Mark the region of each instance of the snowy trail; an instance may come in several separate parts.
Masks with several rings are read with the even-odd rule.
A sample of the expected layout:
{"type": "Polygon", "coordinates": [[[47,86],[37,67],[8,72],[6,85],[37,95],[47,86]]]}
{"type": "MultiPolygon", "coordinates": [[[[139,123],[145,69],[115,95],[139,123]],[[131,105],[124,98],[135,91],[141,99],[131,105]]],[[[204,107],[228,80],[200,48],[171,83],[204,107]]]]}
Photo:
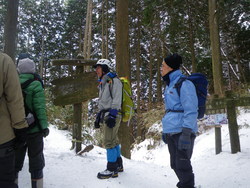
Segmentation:
{"type": "MultiPolygon", "coordinates": [[[[138,150],[132,152],[132,160],[124,159],[124,172],[120,173],[118,178],[112,178],[105,180],[100,180],[96,177],[98,172],[104,170],[106,166],[106,151],[96,145],[89,153],[85,154],[81,157],[75,155],[74,151],[70,151],[71,143],[69,133],[66,131],[57,130],[52,124],[50,127],[50,135],[45,140],[45,154],[46,166],[44,170],[44,188],[174,188],[177,182],[177,178],[169,166],[169,157],[167,145],[161,143],[153,150],[147,150],[147,146],[153,141],[148,139],[141,143],[138,150]]],[[[250,112],[239,116],[238,121],[238,125],[245,125],[239,131],[241,148],[241,152],[235,154],[231,154],[229,133],[228,132],[228,125],[222,125],[222,152],[215,156],[215,145],[214,128],[208,132],[199,136],[196,138],[192,161],[195,177],[196,184],[204,188],[250,188],[250,175],[249,171],[250,167],[250,112]]],[[[26,156],[25,164],[19,176],[19,188],[30,188],[30,175],[28,171],[28,161],[26,156]]]]}
{"type": "MultiPolygon", "coordinates": [[[[58,131],[54,126],[50,126],[50,135],[45,140],[45,148],[44,152],[45,154],[46,166],[44,170],[44,188],[92,188],[96,187],[101,188],[117,188],[115,187],[124,188],[136,188],[140,187],[149,188],[172,187],[175,183],[176,180],[171,170],[166,167],[155,165],[124,159],[124,165],[125,171],[119,174],[119,178],[112,178],[105,180],[99,180],[96,176],[98,172],[104,170],[106,163],[106,159],[105,150],[96,146],[95,146],[93,150],[81,157],[75,155],[74,151],[70,151],[71,144],[66,131],[58,131]],[[166,171],[170,172],[174,182],[170,183],[169,176],[166,171]]],[[[19,176],[19,188],[26,188],[30,187],[30,176],[28,170],[28,161],[26,156],[24,167],[19,176]]]]}

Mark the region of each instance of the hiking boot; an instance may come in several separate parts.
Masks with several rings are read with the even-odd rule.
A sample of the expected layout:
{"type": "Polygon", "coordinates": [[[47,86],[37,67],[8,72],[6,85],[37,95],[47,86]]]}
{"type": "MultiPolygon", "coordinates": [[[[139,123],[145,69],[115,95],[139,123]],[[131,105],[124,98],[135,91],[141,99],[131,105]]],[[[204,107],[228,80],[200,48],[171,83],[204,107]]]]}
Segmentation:
{"type": "Polygon", "coordinates": [[[97,176],[99,179],[107,179],[111,177],[114,178],[118,177],[118,171],[111,171],[107,169],[103,171],[98,173],[97,176]]]}
{"type": "Polygon", "coordinates": [[[32,179],[31,182],[32,188],[43,188],[43,178],[39,179],[35,179],[37,180],[32,179]]]}
{"type": "Polygon", "coordinates": [[[118,172],[123,172],[124,170],[122,166],[120,166],[117,168],[118,172]]]}
{"type": "Polygon", "coordinates": [[[118,166],[116,162],[108,162],[107,165],[107,169],[102,172],[99,172],[97,176],[99,179],[106,179],[111,177],[113,178],[118,177],[118,170],[117,168],[118,166]]]}
{"type": "Polygon", "coordinates": [[[120,157],[118,157],[116,162],[118,166],[117,169],[118,172],[123,172],[124,171],[122,158],[120,157]]]}

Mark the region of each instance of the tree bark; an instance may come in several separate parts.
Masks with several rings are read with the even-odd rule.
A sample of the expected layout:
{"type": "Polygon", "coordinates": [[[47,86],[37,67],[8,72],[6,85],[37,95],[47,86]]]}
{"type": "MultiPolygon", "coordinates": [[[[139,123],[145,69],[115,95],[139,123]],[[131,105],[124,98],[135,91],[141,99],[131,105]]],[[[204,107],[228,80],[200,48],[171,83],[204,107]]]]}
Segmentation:
{"type": "MultiPolygon", "coordinates": [[[[130,81],[131,77],[131,67],[129,59],[129,48],[128,50],[129,44],[128,33],[129,29],[128,22],[128,9],[129,1],[127,0],[117,0],[116,3],[116,56],[116,66],[118,75],[127,77],[130,81]]],[[[119,129],[119,137],[121,144],[121,152],[123,156],[127,158],[131,158],[130,145],[131,147],[130,137],[130,133],[129,128],[126,123],[121,123],[121,125],[119,129]]]]}
{"type": "Polygon", "coordinates": [[[16,41],[17,37],[17,24],[18,12],[19,0],[8,0],[7,8],[7,12],[5,26],[4,31],[5,41],[4,48],[4,52],[10,56],[13,60],[15,62],[16,41]]]}
{"type": "Polygon", "coordinates": [[[43,76],[44,62],[44,36],[45,38],[44,33],[46,32],[43,32],[42,37],[41,51],[40,66],[40,75],[43,80],[43,76]]]}
{"type": "MultiPolygon", "coordinates": [[[[87,10],[86,21],[84,37],[84,43],[83,50],[84,58],[86,59],[90,59],[91,57],[92,39],[92,18],[93,2],[92,0],[88,0],[88,5],[87,10]]],[[[82,117],[80,118],[83,118],[85,126],[86,125],[88,125],[88,105],[89,101],[85,101],[87,102],[82,103],[82,117]]],[[[91,69],[90,66],[83,66],[83,72],[92,70],[91,69]]]]}
{"type": "Polygon", "coordinates": [[[136,39],[137,37],[136,57],[136,69],[137,87],[137,128],[136,135],[137,137],[141,137],[142,135],[142,126],[144,126],[140,123],[141,115],[141,104],[140,106],[141,99],[140,94],[141,96],[141,89],[140,85],[141,79],[140,75],[141,59],[141,40],[141,21],[140,12],[138,15],[137,29],[136,39]]]}
{"type": "Polygon", "coordinates": [[[165,59],[163,52],[162,54],[162,49],[164,38],[163,31],[162,33],[161,25],[160,21],[161,21],[160,17],[160,13],[157,13],[157,18],[156,23],[157,21],[157,33],[160,35],[156,38],[158,38],[157,53],[156,51],[157,61],[157,102],[158,104],[162,102],[162,79],[160,69],[161,71],[161,66],[163,59],[164,57],[165,59]]]}
{"type": "Polygon", "coordinates": [[[153,49],[153,42],[152,38],[154,37],[153,34],[153,26],[151,26],[150,31],[151,35],[150,33],[150,39],[149,54],[150,54],[149,61],[149,86],[148,101],[148,107],[147,109],[148,111],[152,109],[152,97],[153,99],[152,94],[153,90],[152,86],[153,78],[153,69],[152,71],[153,67],[154,56],[153,49]]]}
{"type": "Polygon", "coordinates": [[[102,45],[101,43],[102,51],[102,58],[106,58],[105,55],[105,50],[104,45],[105,47],[105,33],[104,35],[105,31],[104,33],[105,24],[104,26],[105,19],[104,18],[105,4],[105,0],[103,0],[102,3],[102,45]]]}
{"type": "Polygon", "coordinates": [[[102,3],[102,58],[106,58],[107,60],[108,56],[108,2],[107,0],[103,0],[102,3]]]}
{"type": "Polygon", "coordinates": [[[187,0],[186,3],[187,1],[188,15],[188,21],[189,29],[188,27],[189,31],[189,44],[191,56],[192,66],[192,72],[196,72],[197,70],[197,65],[195,57],[194,39],[194,31],[193,33],[194,26],[192,22],[193,18],[193,16],[191,8],[192,4],[187,0]]]}
{"type": "Polygon", "coordinates": [[[214,90],[214,94],[218,95],[219,96],[223,96],[222,74],[222,66],[221,61],[220,44],[219,31],[218,22],[218,17],[217,0],[208,0],[209,8],[209,20],[210,36],[212,55],[212,64],[213,74],[214,90]]]}
{"type": "Polygon", "coordinates": [[[86,22],[84,36],[84,42],[83,51],[84,57],[85,59],[89,59],[91,55],[91,49],[92,45],[91,41],[92,31],[92,10],[93,8],[92,3],[93,5],[92,0],[88,0],[88,5],[86,18],[86,22]]]}

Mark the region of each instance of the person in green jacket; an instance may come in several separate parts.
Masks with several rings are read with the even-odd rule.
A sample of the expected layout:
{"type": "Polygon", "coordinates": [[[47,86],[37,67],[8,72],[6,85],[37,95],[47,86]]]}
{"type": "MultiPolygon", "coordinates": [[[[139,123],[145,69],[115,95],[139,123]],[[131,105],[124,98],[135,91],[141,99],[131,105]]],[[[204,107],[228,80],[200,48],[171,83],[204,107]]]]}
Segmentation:
{"type": "Polygon", "coordinates": [[[14,148],[21,147],[25,144],[27,133],[27,129],[28,125],[25,119],[25,115],[23,102],[22,93],[15,65],[11,58],[5,53],[0,53],[0,188],[15,188],[18,186],[14,183],[15,179],[15,165],[14,167],[15,159],[15,153],[14,148]]]}
{"type": "Polygon", "coordinates": [[[29,80],[33,80],[22,90],[25,94],[25,103],[28,108],[35,118],[35,122],[29,127],[28,134],[25,146],[16,150],[16,160],[15,164],[16,172],[16,182],[18,182],[18,173],[22,168],[27,148],[28,149],[29,165],[29,171],[31,174],[31,178],[32,188],[43,188],[43,169],[45,165],[43,150],[44,146],[43,137],[46,137],[49,133],[47,118],[46,114],[45,97],[44,90],[40,81],[36,79],[35,72],[36,74],[36,69],[34,61],[28,58],[24,58],[18,60],[17,70],[19,74],[20,83],[23,84],[29,80]]]}

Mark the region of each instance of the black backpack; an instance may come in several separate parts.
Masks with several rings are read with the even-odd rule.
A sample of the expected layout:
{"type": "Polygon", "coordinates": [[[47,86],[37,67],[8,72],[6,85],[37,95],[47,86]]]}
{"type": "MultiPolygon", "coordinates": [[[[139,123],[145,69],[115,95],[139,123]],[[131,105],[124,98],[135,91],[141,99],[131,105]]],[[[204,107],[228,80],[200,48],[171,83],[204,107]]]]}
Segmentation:
{"type": "Polygon", "coordinates": [[[27,92],[26,94],[25,89],[34,81],[40,81],[40,84],[41,82],[43,89],[44,87],[43,83],[39,75],[35,73],[36,74],[32,74],[34,75],[34,79],[30,79],[25,81],[25,82],[21,84],[22,93],[23,97],[23,101],[25,110],[25,114],[26,118],[30,112],[34,117],[35,121],[31,124],[29,126],[30,129],[34,127],[37,123],[39,125],[39,129],[42,130],[35,112],[30,109],[26,103],[26,98],[27,92]]]}

